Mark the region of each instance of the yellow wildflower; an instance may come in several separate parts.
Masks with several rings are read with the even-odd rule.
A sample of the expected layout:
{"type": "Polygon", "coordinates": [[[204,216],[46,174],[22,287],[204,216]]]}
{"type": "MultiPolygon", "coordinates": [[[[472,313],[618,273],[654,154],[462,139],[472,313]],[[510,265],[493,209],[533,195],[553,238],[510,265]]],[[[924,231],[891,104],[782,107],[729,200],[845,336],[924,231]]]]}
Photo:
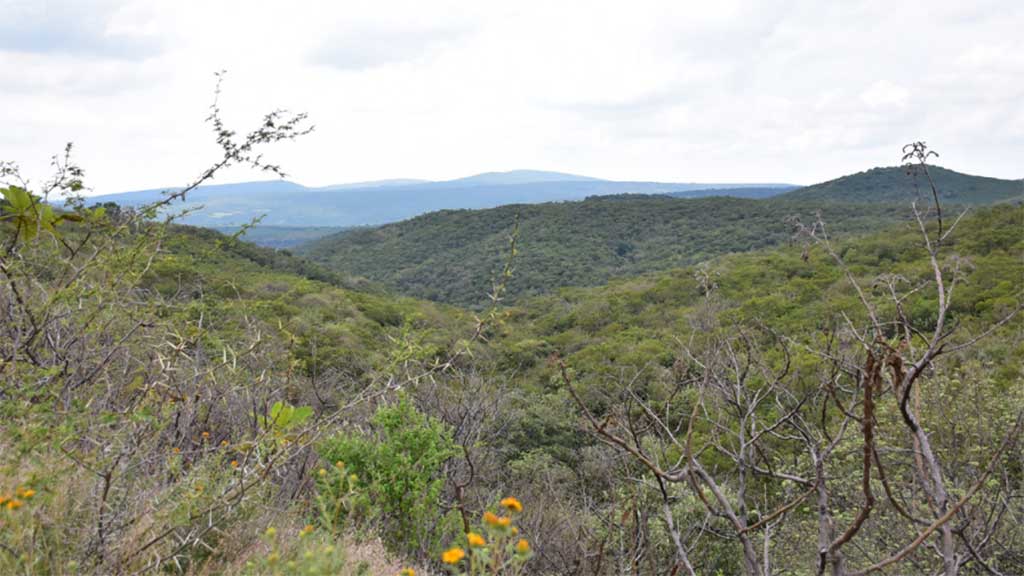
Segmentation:
{"type": "Polygon", "coordinates": [[[526,539],[519,539],[516,545],[516,552],[520,554],[527,554],[530,550],[530,545],[526,539]]]}
{"type": "Polygon", "coordinates": [[[23,505],[23,502],[17,499],[12,499],[7,501],[6,505],[9,510],[15,510],[19,508],[23,505]]]}
{"type": "Polygon", "coordinates": [[[222,446],[220,447],[225,447],[229,446],[229,444],[228,440],[222,440],[220,444],[222,446]]]}
{"type": "Polygon", "coordinates": [[[238,468],[239,464],[237,460],[233,460],[230,462],[230,466],[233,468],[238,468]]]}
{"type": "MultiPolygon", "coordinates": [[[[345,466],[344,462],[340,460],[335,463],[335,467],[339,469],[343,469],[345,466]]],[[[408,569],[406,570],[410,570],[412,569],[408,569]]]]}
{"type": "Polygon", "coordinates": [[[415,570],[411,568],[406,568],[402,570],[401,570],[399,574],[399,576],[415,576],[415,570]]]}
{"type": "Polygon", "coordinates": [[[318,471],[319,476],[323,477],[326,476],[327,472],[326,469],[322,468],[321,467],[318,471]]]}
{"type": "Polygon", "coordinates": [[[447,564],[452,565],[458,564],[465,556],[465,551],[459,547],[455,547],[445,551],[442,555],[442,561],[447,564]]]}
{"type": "Polygon", "coordinates": [[[510,511],[516,513],[522,512],[523,508],[521,502],[517,499],[513,497],[507,497],[500,501],[501,505],[510,511]]]}
{"type": "Polygon", "coordinates": [[[468,532],[467,537],[468,543],[470,547],[482,547],[486,545],[486,541],[482,536],[478,534],[473,532],[468,532]]]}
{"type": "Polygon", "coordinates": [[[300,529],[299,535],[300,537],[304,537],[308,535],[313,532],[314,528],[312,525],[305,525],[301,531],[300,529]]]}
{"type": "Polygon", "coordinates": [[[175,454],[179,454],[181,451],[179,447],[174,447],[173,449],[172,447],[172,452],[175,454]]]}
{"type": "Polygon", "coordinates": [[[507,528],[511,525],[511,518],[502,516],[500,517],[488,511],[484,513],[483,519],[486,524],[492,527],[507,528]]]}
{"type": "Polygon", "coordinates": [[[203,439],[207,439],[210,437],[210,433],[208,431],[204,431],[203,433],[202,431],[202,437],[203,439]]]}

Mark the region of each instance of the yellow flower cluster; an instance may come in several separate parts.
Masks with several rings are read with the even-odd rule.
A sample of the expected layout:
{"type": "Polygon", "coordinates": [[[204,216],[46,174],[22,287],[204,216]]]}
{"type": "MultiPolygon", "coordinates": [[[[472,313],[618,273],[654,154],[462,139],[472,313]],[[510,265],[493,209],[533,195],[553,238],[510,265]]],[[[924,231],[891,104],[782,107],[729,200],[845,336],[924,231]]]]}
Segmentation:
{"type": "Polygon", "coordinates": [[[513,497],[506,497],[500,501],[500,505],[504,507],[513,513],[517,513],[522,512],[523,508],[521,502],[517,499],[513,497]]]}
{"type": "Polygon", "coordinates": [[[26,501],[32,499],[36,494],[36,490],[22,486],[16,489],[14,497],[7,494],[0,495],[0,506],[6,507],[7,510],[14,511],[22,507],[26,501]]]}
{"type": "Polygon", "coordinates": [[[442,555],[442,562],[451,565],[458,564],[466,555],[465,551],[460,547],[454,547],[445,551],[442,555]]]}
{"type": "Polygon", "coordinates": [[[469,571],[465,576],[478,576],[484,574],[520,574],[524,564],[532,555],[530,544],[525,538],[516,539],[519,533],[518,529],[512,525],[512,516],[523,511],[523,504],[515,497],[507,497],[500,500],[500,506],[507,511],[509,515],[499,515],[491,511],[485,511],[482,518],[487,537],[478,532],[470,531],[466,533],[466,541],[468,550],[457,546],[446,550],[440,557],[452,575],[462,575],[461,569],[468,567],[469,571]],[[461,563],[468,558],[468,564],[461,563]]]}
{"type": "Polygon", "coordinates": [[[484,513],[483,519],[484,523],[493,528],[509,528],[511,525],[511,518],[504,516],[498,516],[489,511],[484,513]]]}

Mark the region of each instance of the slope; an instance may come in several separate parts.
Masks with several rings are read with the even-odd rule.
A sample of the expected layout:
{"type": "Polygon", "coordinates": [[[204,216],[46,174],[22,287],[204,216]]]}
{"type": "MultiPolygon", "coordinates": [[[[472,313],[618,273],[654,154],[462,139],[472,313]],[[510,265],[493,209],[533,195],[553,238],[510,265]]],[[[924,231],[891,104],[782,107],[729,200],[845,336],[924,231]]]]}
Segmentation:
{"type": "MultiPolygon", "coordinates": [[[[512,297],[545,293],[564,286],[594,286],[612,279],[682,266],[732,252],[742,252],[788,243],[792,230],[787,218],[813,219],[819,209],[835,232],[867,233],[911,216],[907,195],[914,185],[901,169],[883,168],[860,173],[762,200],[725,197],[687,199],[662,196],[614,195],[589,198],[579,202],[514,205],[479,211],[443,211],[376,228],[347,231],[296,247],[297,251],[330,268],[383,283],[401,293],[443,302],[474,306],[486,302],[491,277],[501,267],[514,220],[520,216],[520,251],[516,275],[508,289],[512,297]]],[[[1019,182],[970,176],[936,168],[934,174],[943,190],[942,201],[979,203],[1010,200],[1019,182]]]]}
{"type": "MultiPolygon", "coordinates": [[[[510,309],[508,323],[495,345],[510,367],[542,373],[535,378],[524,376],[525,381],[547,382],[553,376],[544,361],[553,352],[566,359],[585,380],[594,377],[594,384],[613,364],[641,370],[652,364],[669,369],[679,344],[676,338],[694,332],[698,309],[706,302],[699,276],[713,279],[717,312],[725,322],[764,324],[785,334],[813,334],[827,320],[838,323],[842,312],[856,319],[864,315],[856,294],[832,259],[819,248],[806,249],[802,244],[723,256],[694,267],[677,268],[634,277],[618,278],[603,286],[563,288],[546,295],[525,299],[510,309]]],[[[959,282],[951,314],[970,331],[976,320],[995,322],[1022,304],[1024,280],[1024,206],[1008,208],[984,207],[972,211],[961,222],[943,249],[972,263],[959,282]]],[[[916,224],[893,224],[875,233],[857,236],[835,233],[832,240],[862,286],[870,286],[882,274],[898,274],[907,281],[927,286],[931,272],[916,224]]],[[[990,338],[985,347],[1001,354],[1024,354],[1021,344],[1023,320],[1019,315],[1004,331],[1015,336],[1004,343],[990,338]]],[[[935,305],[934,296],[907,309],[912,319],[926,325],[935,305]]],[[[1008,378],[1020,378],[1024,372],[1020,363],[1012,363],[997,354],[989,359],[1008,378]]]]}
{"type": "MultiPolygon", "coordinates": [[[[442,211],[378,228],[351,230],[297,247],[296,251],[329,268],[380,282],[404,294],[461,305],[479,305],[486,301],[492,275],[499,270],[506,257],[508,237],[518,214],[520,222],[519,251],[515,275],[508,288],[512,296],[541,294],[563,286],[598,285],[615,276],[627,276],[687,265],[726,253],[747,251],[787,243],[792,233],[786,219],[796,213],[810,219],[818,206],[799,202],[772,202],[734,198],[679,199],[660,196],[614,196],[589,198],[585,201],[534,205],[511,205],[483,211],[442,211]]],[[[836,227],[841,231],[869,230],[898,219],[900,214],[887,205],[867,206],[834,203],[821,207],[836,227]]]]}

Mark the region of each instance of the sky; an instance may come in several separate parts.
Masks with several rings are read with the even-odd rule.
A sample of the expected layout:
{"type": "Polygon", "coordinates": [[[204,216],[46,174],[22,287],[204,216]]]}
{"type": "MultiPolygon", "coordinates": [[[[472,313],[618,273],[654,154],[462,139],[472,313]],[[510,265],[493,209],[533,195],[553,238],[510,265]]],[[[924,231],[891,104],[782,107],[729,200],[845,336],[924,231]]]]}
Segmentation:
{"type": "MultiPolygon", "coordinates": [[[[479,172],[526,168],[562,171],[609,179],[685,182],[782,182],[810,184],[881,165],[898,165],[902,144],[923,139],[942,155],[936,163],[964,172],[1009,178],[1024,178],[1024,3],[1019,0],[895,1],[565,1],[409,0],[326,1],[0,0],[0,160],[14,160],[34,182],[47,177],[49,158],[71,141],[94,194],[185,184],[219,157],[207,118],[217,70],[227,70],[220,103],[229,126],[244,133],[275,107],[309,113],[315,132],[266,150],[267,158],[284,166],[290,180],[313,186],[391,178],[451,179],[479,172]]],[[[219,175],[217,183],[263,179],[266,175],[238,168],[219,175]]]]}

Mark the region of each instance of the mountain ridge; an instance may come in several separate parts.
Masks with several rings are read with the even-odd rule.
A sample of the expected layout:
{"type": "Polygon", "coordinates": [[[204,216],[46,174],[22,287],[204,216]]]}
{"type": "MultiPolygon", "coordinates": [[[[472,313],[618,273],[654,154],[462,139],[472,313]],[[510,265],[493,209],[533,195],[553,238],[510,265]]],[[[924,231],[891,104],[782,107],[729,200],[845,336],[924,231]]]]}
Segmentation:
{"type": "MultiPolygon", "coordinates": [[[[506,172],[487,172],[445,181],[411,181],[407,179],[336,185],[312,188],[286,180],[215,184],[197,188],[180,207],[193,211],[181,220],[186,224],[220,228],[243,225],[260,216],[265,216],[263,224],[282,227],[348,227],[386,224],[442,209],[481,209],[510,204],[581,200],[589,196],[617,194],[658,194],[695,191],[692,195],[712,195],[717,188],[735,189],[737,195],[757,196],[764,193],[765,184],[635,182],[612,181],[565,173],[528,170],[515,170],[506,172]]],[[[159,199],[165,190],[177,190],[181,188],[167,188],[92,196],[86,199],[89,204],[112,202],[129,206],[138,206],[159,199]]]]}

